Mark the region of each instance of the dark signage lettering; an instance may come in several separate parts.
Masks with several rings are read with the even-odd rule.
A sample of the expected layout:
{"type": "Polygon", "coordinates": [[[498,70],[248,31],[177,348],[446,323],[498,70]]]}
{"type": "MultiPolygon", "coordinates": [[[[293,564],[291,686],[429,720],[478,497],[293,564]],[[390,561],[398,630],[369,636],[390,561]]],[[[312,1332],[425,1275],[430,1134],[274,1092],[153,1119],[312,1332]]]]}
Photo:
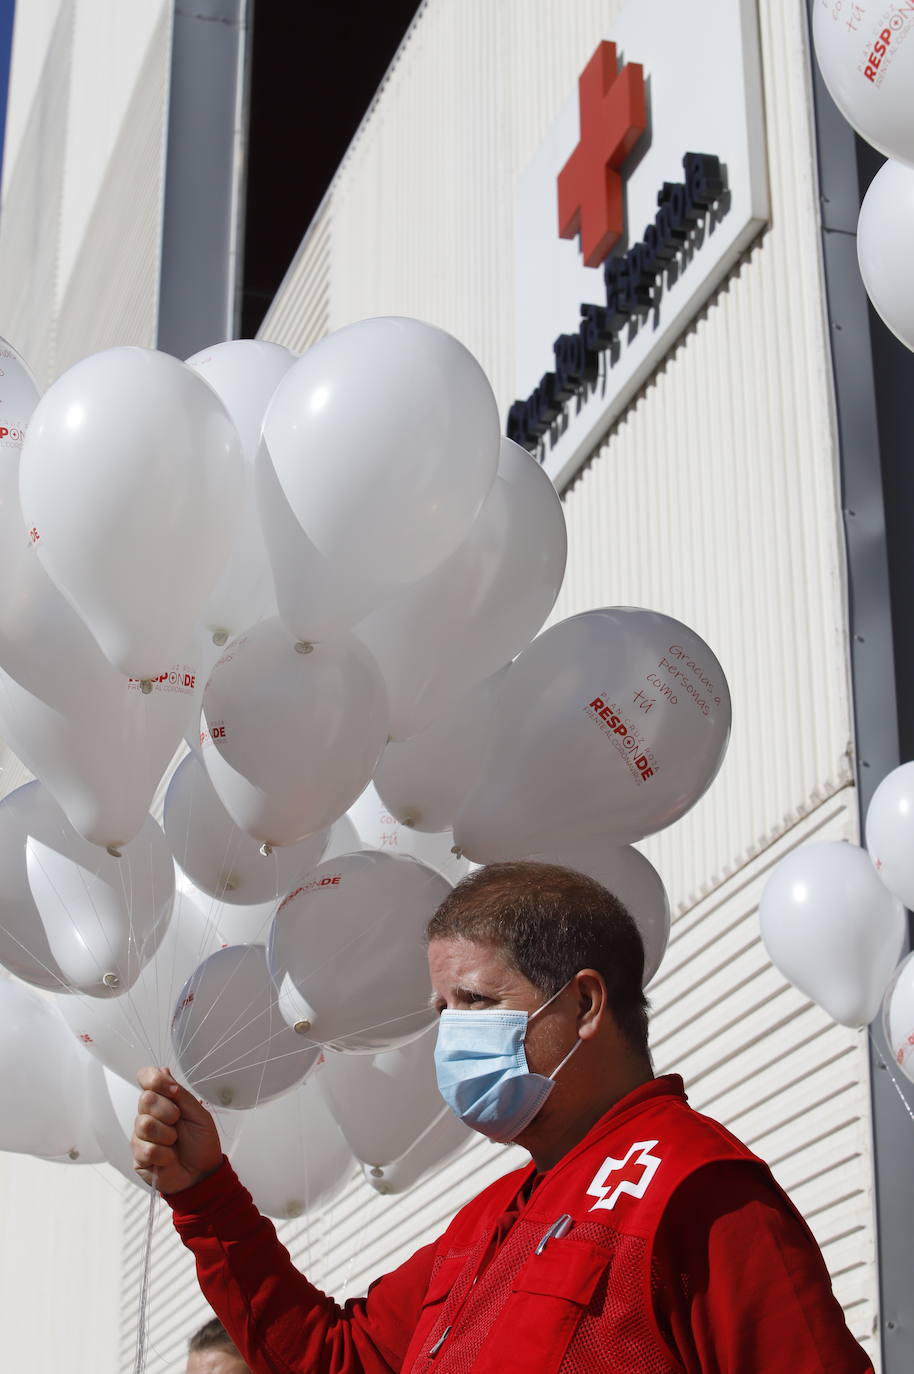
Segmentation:
{"type": "Polygon", "coordinates": [[[511,405],[507,423],[507,436],[530,452],[535,452],[543,435],[551,428],[567,403],[599,378],[600,355],[613,348],[626,324],[648,312],[655,303],[658,280],[672,265],[726,189],[721,161],[713,155],[688,153],[683,157],[684,181],[664,184],[658,195],[658,210],[653,222],[646,227],[642,238],[623,255],[608,258],[603,267],[605,305],[581,304],[581,322],[577,332],[558,336],[553,345],[554,370],[546,372],[530,396],[511,405]]]}

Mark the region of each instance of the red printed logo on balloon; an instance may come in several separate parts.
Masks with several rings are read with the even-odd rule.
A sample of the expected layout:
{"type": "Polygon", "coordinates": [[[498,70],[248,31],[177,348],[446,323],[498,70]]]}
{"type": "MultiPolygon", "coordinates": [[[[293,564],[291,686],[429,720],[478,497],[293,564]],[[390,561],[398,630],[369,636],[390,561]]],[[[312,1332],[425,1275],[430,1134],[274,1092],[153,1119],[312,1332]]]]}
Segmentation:
{"type": "Polygon", "coordinates": [[[597,723],[624,760],[633,776],[643,781],[655,775],[658,770],[653,753],[645,747],[643,736],[624,718],[620,707],[614,703],[608,704],[598,695],[583,710],[597,723]]]}
{"type": "Polygon", "coordinates": [[[25,436],[25,432],[24,428],[18,427],[9,427],[0,425],[0,443],[7,440],[12,442],[21,443],[25,436]]]}
{"type": "MultiPolygon", "coordinates": [[[[914,0],[903,0],[888,17],[883,28],[875,35],[862,63],[862,73],[866,80],[875,85],[880,85],[884,74],[884,68],[890,63],[900,38],[905,36],[902,32],[914,18],[914,0]]],[[[860,8],[855,5],[853,10],[860,8]]]]}
{"type": "Polygon", "coordinates": [[[302,893],[315,889],[338,885],[341,881],[341,874],[327,875],[300,886],[287,895],[279,906],[277,914],[283,910],[285,906],[302,893]]]}
{"type": "MultiPolygon", "coordinates": [[[[185,694],[193,692],[196,682],[196,674],[186,665],[176,665],[173,669],[152,679],[153,691],[178,692],[185,694]]],[[[134,691],[141,690],[143,680],[130,677],[128,681],[128,690],[134,691]]]]}

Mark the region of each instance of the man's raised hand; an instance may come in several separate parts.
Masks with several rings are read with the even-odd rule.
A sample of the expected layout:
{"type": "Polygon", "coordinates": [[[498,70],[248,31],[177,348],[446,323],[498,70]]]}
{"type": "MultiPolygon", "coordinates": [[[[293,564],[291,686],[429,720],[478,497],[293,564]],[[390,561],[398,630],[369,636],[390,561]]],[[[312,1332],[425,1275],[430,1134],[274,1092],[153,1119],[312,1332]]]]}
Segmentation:
{"type": "Polygon", "coordinates": [[[167,1068],[146,1067],[138,1071],[137,1080],[142,1089],[132,1142],[135,1170],[147,1183],[154,1184],[163,1193],[180,1192],[216,1171],[222,1161],[222,1150],[217,1129],[211,1115],[193,1094],[178,1083],[167,1068]]]}

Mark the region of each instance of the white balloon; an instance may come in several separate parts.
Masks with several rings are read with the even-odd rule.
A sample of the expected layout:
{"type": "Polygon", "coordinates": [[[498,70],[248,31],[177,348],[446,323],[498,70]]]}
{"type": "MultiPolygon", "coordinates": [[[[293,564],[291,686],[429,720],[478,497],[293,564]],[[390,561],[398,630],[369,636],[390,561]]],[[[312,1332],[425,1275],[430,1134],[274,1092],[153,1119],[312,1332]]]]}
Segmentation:
{"type": "Polygon", "coordinates": [[[885,777],[874,792],[867,811],[865,827],[867,849],[881,881],[908,909],[914,908],[914,762],[908,762],[896,768],[885,777]]]}
{"type": "Polygon", "coordinates": [[[437,1027],[433,1026],[409,1044],[374,1055],[341,1054],[328,1050],[314,1075],[314,1079],[356,1159],[375,1165],[385,1165],[401,1157],[440,1116],[443,1104],[437,1085],[434,1056],[437,1027]]]}
{"type": "Polygon", "coordinates": [[[868,1024],[877,1015],[887,986],[901,954],[906,932],[904,906],[880,883],[865,850],[842,841],[807,844],[779,862],[766,883],[759,906],[761,936],[773,965],[795,986],[841,1024],[858,1027],[868,1024]]]}
{"type": "Polygon", "coordinates": [[[172,778],[165,796],[163,826],[176,862],[199,889],[220,901],[252,906],[272,899],[274,903],[298,884],[321,859],[329,838],[329,829],[323,829],[299,842],[264,855],[258,842],[235,825],[217,795],[202,763],[192,754],[182,761],[172,778]]]}
{"type": "Polygon", "coordinates": [[[839,110],[859,134],[885,155],[914,165],[914,8],[905,0],[887,7],[883,0],[854,0],[852,6],[818,0],[813,9],[813,38],[820,71],[839,110]]]}
{"type": "Polygon", "coordinates": [[[355,1163],[343,1137],[314,1084],[314,1074],[278,1100],[257,1107],[244,1115],[237,1143],[228,1151],[233,1166],[261,1212],[278,1219],[288,1219],[315,1212],[355,1170],[355,1163]]]}
{"type": "Polygon", "coordinates": [[[279,384],[263,423],[264,444],[256,464],[258,497],[281,617],[295,636],[316,641],[360,619],[396,587],[426,575],[457,549],[479,511],[495,476],[499,446],[498,410],[490,385],[475,359],[456,339],[426,323],[402,318],[377,318],[354,323],[322,339],[294,364],[279,384]]]}
{"type": "Polygon", "coordinates": [[[130,988],[167,928],[174,892],[171,864],[161,831],[150,817],[140,835],[116,859],[80,837],[39,782],[24,785],[0,801],[0,859],[4,880],[0,901],[0,962],[30,983],[56,992],[74,988],[103,999],[112,996],[112,988],[130,988]]]}
{"type": "Polygon", "coordinates": [[[3,1085],[3,1111],[0,1117],[0,1150],[32,1154],[48,1158],[64,1156],[78,1147],[85,1124],[79,1051],[50,1001],[4,974],[0,978],[0,1081],[3,1085]]]}
{"type": "Polygon", "coordinates": [[[133,1124],[138,1111],[139,1088],[123,1079],[100,1064],[96,1064],[94,1072],[90,1074],[88,1083],[89,1105],[95,1138],[107,1163],[143,1192],[148,1194],[150,1188],[134,1171],[131,1144],[133,1124]]]}
{"type": "Polygon", "coordinates": [[[53,1161],[68,1165],[100,1164],[105,1162],[105,1155],[96,1135],[91,1108],[92,1084],[95,1075],[102,1072],[101,1065],[77,1045],[77,1061],[80,1080],[76,1090],[79,1102],[79,1125],[70,1147],[65,1154],[50,1157],[53,1161]]]}
{"type": "Polygon", "coordinates": [[[723,669],[708,646],[687,626],[658,612],[615,606],[586,612],[552,626],[522,652],[512,665],[497,700],[493,741],[483,770],[453,825],[456,843],[476,863],[497,861],[597,839],[620,847],[677,821],[707,790],[723,760],[730,728],[730,700],[723,669]]]}
{"type": "Polygon", "coordinates": [[[195,695],[195,708],[188,722],[184,735],[185,742],[190,750],[198,759],[202,760],[202,751],[207,735],[202,714],[203,692],[214,667],[227,650],[221,634],[217,634],[215,641],[211,631],[198,625],[195,630],[191,643],[191,654],[198,669],[197,677],[198,691],[195,695]]]}
{"type": "Polygon", "coordinates": [[[133,347],[109,349],[78,362],[54,383],[36,407],[22,451],[20,489],[23,514],[38,555],[52,579],[81,614],[111,663],[127,675],[149,681],[169,669],[190,639],[205,602],[225,566],[235,534],[240,508],[242,464],[239,438],[221,402],[192,369],[163,353],[133,347]]]}
{"type": "MultiPolygon", "coordinates": [[[[857,230],[857,248],[860,270],[869,299],[885,324],[907,348],[914,350],[914,281],[910,266],[910,247],[914,234],[914,167],[890,160],[878,172],[869,186],[861,208],[857,230]]],[[[911,119],[914,120],[913,100],[911,119]]]]}
{"type": "MultiPolygon", "coordinates": [[[[482,772],[492,742],[497,695],[508,668],[504,668],[468,690],[455,704],[444,710],[436,723],[405,741],[388,743],[375,772],[374,784],[382,806],[403,826],[418,832],[446,832],[448,852],[453,844],[451,829],[461,806],[482,772]]],[[[407,850],[435,865],[435,858],[415,850],[407,850]]]]}
{"type": "Polygon", "coordinates": [[[645,958],[643,986],[647,986],[658,970],[668,944],[671,920],[670,904],[663,882],[653,865],[638,851],[632,847],[612,848],[598,841],[578,847],[565,846],[526,856],[533,861],[562,866],[594,878],[622,902],[637,926],[644,945],[645,958]]]}
{"type": "Polygon", "coordinates": [[[91,1056],[119,1076],[135,1084],[137,1071],[147,1065],[168,1065],[172,1058],[171,1021],[178,993],[201,962],[223,945],[223,937],[197,902],[186,891],[176,894],[172,918],[158,948],[129,991],[107,998],[76,996],[59,999],[60,1012],[73,1034],[91,1056]]]}
{"type": "Polygon", "coordinates": [[[408,1191],[424,1178],[440,1169],[444,1163],[462,1150],[472,1140],[478,1140],[479,1136],[460,1121],[446,1106],[439,1114],[429,1129],[397,1160],[381,1166],[363,1162],[361,1166],[364,1178],[375,1191],[383,1195],[397,1195],[408,1191]]]}
{"type": "Polygon", "coordinates": [[[231,946],[213,953],[196,969],[179,994],[172,1024],[172,1036],[179,1068],[194,1090],[217,1105],[241,1111],[284,1093],[310,1071],[320,1054],[319,1048],[287,1027],[277,1007],[275,992],[264,957],[263,945],[231,946]]]}
{"type": "Polygon", "coordinates": [[[150,816],[139,834],[115,857],[77,835],[50,797],[36,784],[32,784],[20,811],[29,826],[24,855],[28,882],[50,951],[69,988],[103,999],[131,988],[161,940],[171,917],[175,890],[172,860],[160,828],[150,816]]]}
{"type": "Polygon", "coordinates": [[[187,359],[187,364],[203,378],[220,398],[239,433],[244,463],[241,485],[241,512],[237,536],[227,565],[206,604],[200,620],[211,634],[235,636],[258,620],[276,613],[271,573],[257,511],[254,483],[254,464],[265,412],[278,383],[296,359],[296,355],[281,345],[261,340],[243,339],[215,344],[187,359]]]}
{"type": "MultiPolygon", "coordinates": [[[[275,896],[263,902],[246,905],[218,900],[197,888],[178,867],[176,871],[176,883],[179,895],[186,892],[190,901],[202,912],[218,946],[246,944],[264,944],[268,937],[269,929],[279,901],[275,896]]],[[[361,848],[361,843],[353,825],[345,816],[330,827],[328,844],[323,856],[323,863],[340,855],[354,852],[361,848]]],[[[284,897],[289,889],[282,889],[279,897],[284,897]]],[[[201,954],[191,967],[200,962],[201,954]]]]}
{"type": "Polygon", "coordinates": [[[62,992],[66,990],[66,976],[55,959],[29,885],[26,861],[26,848],[30,826],[37,817],[45,816],[50,811],[40,783],[31,782],[0,799],[0,869],[3,879],[0,889],[0,962],[16,976],[37,987],[62,992]]]}
{"type": "Polygon", "coordinates": [[[0,450],[6,455],[18,452],[26,428],[40,396],[38,385],[32,372],[25,360],[7,340],[0,338],[0,450]]]}
{"type": "MultiPolygon", "coordinates": [[[[361,847],[393,854],[408,855],[437,870],[453,885],[469,871],[470,866],[467,860],[454,851],[454,837],[450,830],[431,833],[402,823],[389,809],[379,795],[374,783],[370,783],[349,810],[346,816],[357,831],[362,843],[351,847],[350,852],[361,847]]],[[[324,861],[330,858],[329,852],[324,861]]]]}
{"type": "Polygon", "coordinates": [[[883,1029],[886,1043],[897,1065],[910,1081],[914,1083],[914,954],[909,954],[900,965],[886,991],[883,1004],[883,1029]]]}
{"type": "Polygon", "coordinates": [[[236,826],[268,845],[292,845],[329,825],[346,811],[370,780],[387,738],[387,704],[381,675],[368,652],[350,633],[318,645],[299,645],[299,653],[279,619],[262,621],[230,645],[213,672],[204,694],[204,712],[209,738],[204,747],[204,764],[217,794],[236,826]]]}
{"type": "Polygon", "coordinates": [[[567,540],[562,504],[539,462],[512,441],[502,437],[497,477],[478,516],[458,549],[431,574],[401,590],[358,625],[356,632],[377,660],[388,691],[391,739],[405,740],[432,727],[474,686],[509,662],[541,628],[556,599],[565,571],[567,540]]]}
{"type": "Polygon", "coordinates": [[[411,857],[365,851],[320,865],[301,889],[290,894],[278,909],[270,935],[268,960],[283,1016],[315,1040],[339,1050],[370,1053],[404,1044],[418,1035],[435,1019],[429,1004],[429,980],[424,935],[429,920],[452,886],[439,873],[411,857]]]}
{"type": "Polygon", "coordinates": [[[163,771],[174,754],[190,719],[199,716],[203,680],[194,660],[185,653],[144,692],[138,680],[128,680],[107,661],[81,619],[49,579],[33,551],[22,547],[0,606],[0,733],[26,767],[43,781],[73,825],[86,838],[105,847],[126,844],[142,826],[163,771]]]}

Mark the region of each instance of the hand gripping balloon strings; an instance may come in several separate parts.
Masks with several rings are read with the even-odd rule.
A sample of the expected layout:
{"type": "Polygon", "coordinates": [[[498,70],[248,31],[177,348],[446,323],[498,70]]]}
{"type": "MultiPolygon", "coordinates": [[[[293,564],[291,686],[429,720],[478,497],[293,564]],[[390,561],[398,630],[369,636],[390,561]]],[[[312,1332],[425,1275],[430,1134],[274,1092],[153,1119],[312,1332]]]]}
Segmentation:
{"type": "Polygon", "coordinates": [[[142,1261],[135,1354],[133,1369],[133,1374],[145,1374],[147,1358],[148,1310],[148,1295],[153,1235],[156,1207],[158,1201],[157,1170],[153,1167],[151,1181],[142,1261]]]}

